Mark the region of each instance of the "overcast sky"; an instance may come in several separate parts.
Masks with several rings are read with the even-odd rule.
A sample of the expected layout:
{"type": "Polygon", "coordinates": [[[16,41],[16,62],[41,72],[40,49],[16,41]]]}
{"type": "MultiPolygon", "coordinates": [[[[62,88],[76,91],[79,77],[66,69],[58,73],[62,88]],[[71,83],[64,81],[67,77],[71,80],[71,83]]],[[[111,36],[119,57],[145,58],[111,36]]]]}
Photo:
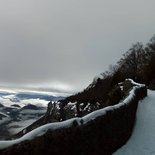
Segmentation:
{"type": "Polygon", "coordinates": [[[155,0],[1,0],[0,3],[0,86],[3,87],[48,90],[71,92],[82,90],[91,82],[96,75],[107,70],[109,65],[114,63],[119,60],[122,54],[130,48],[132,44],[138,41],[145,43],[155,34],[155,0]]]}

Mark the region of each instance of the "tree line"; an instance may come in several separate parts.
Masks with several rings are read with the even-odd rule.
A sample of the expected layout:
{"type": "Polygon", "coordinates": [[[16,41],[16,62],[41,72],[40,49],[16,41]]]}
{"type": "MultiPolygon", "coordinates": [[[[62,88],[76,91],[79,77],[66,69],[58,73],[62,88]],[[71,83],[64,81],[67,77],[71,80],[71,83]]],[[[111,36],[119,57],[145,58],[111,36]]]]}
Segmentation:
{"type": "MultiPolygon", "coordinates": [[[[96,79],[85,89],[83,91],[76,94],[68,97],[64,100],[61,101],[64,105],[70,102],[88,103],[88,102],[93,104],[94,103],[99,102],[103,106],[107,106],[106,103],[107,103],[107,99],[109,99],[109,95],[112,91],[112,102],[118,102],[121,97],[121,95],[120,90],[115,88],[115,84],[116,85],[120,82],[124,81],[126,78],[130,78],[136,81],[137,82],[146,84],[148,86],[155,81],[155,36],[155,34],[145,46],[142,43],[138,42],[132,45],[132,46],[128,51],[123,54],[122,58],[118,61],[116,65],[110,67],[110,70],[100,74],[104,77],[96,79]]],[[[155,86],[155,82],[154,83],[154,88],[155,86]]]]}

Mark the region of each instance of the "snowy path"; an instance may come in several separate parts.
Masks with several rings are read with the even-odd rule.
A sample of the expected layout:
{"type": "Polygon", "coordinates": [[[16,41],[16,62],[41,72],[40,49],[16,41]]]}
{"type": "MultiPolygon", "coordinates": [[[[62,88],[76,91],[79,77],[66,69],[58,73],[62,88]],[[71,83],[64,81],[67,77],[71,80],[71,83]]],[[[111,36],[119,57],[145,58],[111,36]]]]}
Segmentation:
{"type": "Polygon", "coordinates": [[[139,102],[137,113],[136,123],[131,137],[127,143],[127,144],[123,146],[123,147],[113,154],[114,155],[155,155],[155,91],[152,91],[148,90],[148,95],[140,104],[139,102]]]}

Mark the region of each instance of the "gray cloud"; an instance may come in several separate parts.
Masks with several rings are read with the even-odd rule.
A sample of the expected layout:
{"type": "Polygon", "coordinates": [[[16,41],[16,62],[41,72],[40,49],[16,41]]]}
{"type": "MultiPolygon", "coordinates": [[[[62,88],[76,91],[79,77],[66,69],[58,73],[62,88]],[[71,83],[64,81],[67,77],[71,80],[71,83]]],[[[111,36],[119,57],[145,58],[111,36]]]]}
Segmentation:
{"type": "Polygon", "coordinates": [[[1,85],[17,87],[43,88],[67,91],[76,91],[81,90],[89,84],[95,75],[106,70],[110,64],[115,63],[128,48],[130,48],[131,44],[140,41],[146,43],[155,32],[155,20],[154,16],[155,12],[154,7],[155,4],[154,0],[129,0],[131,1],[118,0],[114,1],[110,0],[56,0],[13,0],[2,0],[0,3],[0,81],[1,85]],[[56,85],[61,85],[65,87],[56,87],[56,85]]]}

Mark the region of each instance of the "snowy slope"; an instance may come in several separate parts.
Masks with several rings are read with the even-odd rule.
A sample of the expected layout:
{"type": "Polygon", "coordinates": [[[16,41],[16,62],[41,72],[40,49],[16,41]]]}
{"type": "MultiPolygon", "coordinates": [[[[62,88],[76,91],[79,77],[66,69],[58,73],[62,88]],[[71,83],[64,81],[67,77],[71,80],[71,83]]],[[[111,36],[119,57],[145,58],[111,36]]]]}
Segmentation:
{"type": "Polygon", "coordinates": [[[116,152],[112,155],[155,155],[155,91],[148,90],[148,95],[140,104],[139,102],[137,113],[136,123],[131,137],[127,143],[128,144],[126,144],[116,152]]]}
{"type": "MultiPolygon", "coordinates": [[[[130,91],[128,96],[123,100],[118,103],[118,104],[111,106],[98,110],[95,111],[81,118],[74,118],[61,122],[50,123],[42,126],[26,134],[22,137],[18,139],[6,141],[0,141],[0,149],[4,149],[13,145],[16,144],[20,143],[26,140],[31,140],[46,133],[49,130],[54,130],[62,128],[68,128],[72,126],[76,122],[79,126],[87,123],[97,118],[98,117],[106,115],[107,112],[110,111],[114,111],[112,110],[117,109],[125,105],[130,103],[130,99],[131,101],[135,95],[135,91],[137,87],[138,86],[134,86],[132,90],[130,91]]],[[[139,85],[139,87],[143,87],[143,85],[139,85]]]]}

